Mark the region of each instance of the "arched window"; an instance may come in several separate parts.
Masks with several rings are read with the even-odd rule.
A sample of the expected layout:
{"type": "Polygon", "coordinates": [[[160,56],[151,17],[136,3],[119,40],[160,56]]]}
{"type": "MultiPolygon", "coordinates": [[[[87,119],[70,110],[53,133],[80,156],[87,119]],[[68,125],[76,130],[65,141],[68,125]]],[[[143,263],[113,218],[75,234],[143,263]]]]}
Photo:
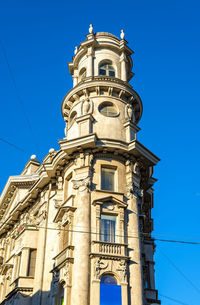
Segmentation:
{"type": "Polygon", "coordinates": [[[86,68],[82,68],[79,75],[79,81],[83,81],[86,77],[86,68]]]}
{"type": "Polygon", "coordinates": [[[102,75],[115,77],[115,72],[114,68],[111,63],[107,62],[102,63],[99,67],[99,75],[102,75]]]}
{"type": "Polygon", "coordinates": [[[122,304],[121,299],[121,286],[116,284],[118,283],[117,282],[115,278],[111,275],[104,275],[103,277],[102,275],[100,286],[100,305],[120,305],[122,304]]]}
{"type": "Polygon", "coordinates": [[[69,121],[69,127],[71,127],[75,120],[77,116],[77,112],[75,111],[73,111],[70,116],[69,121]]]}

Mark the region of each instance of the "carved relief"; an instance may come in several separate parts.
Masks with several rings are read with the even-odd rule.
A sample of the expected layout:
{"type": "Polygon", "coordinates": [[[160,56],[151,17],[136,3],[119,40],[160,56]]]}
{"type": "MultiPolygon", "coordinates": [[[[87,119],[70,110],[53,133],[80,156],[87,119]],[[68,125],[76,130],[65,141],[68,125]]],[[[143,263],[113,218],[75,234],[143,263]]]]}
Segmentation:
{"type": "Polygon", "coordinates": [[[101,261],[101,258],[97,258],[94,264],[94,275],[95,279],[99,279],[100,277],[101,270],[106,269],[108,267],[108,263],[105,264],[105,263],[101,261]]]}
{"type": "Polygon", "coordinates": [[[127,268],[127,263],[125,261],[121,260],[119,264],[119,268],[118,266],[117,271],[121,272],[120,273],[120,276],[121,282],[126,282],[127,268]]]}
{"type": "Polygon", "coordinates": [[[103,208],[108,210],[113,211],[115,208],[114,204],[111,202],[105,202],[102,207],[103,208]]]}
{"type": "Polygon", "coordinates": [[[81,113],[82,115],[91,114],[93,113],[93,101],[87,97],[82,101],[81,108],[81,113]]]}
{"type": "Polygon", "coordinates": [[[78,180],[72,180],[73,186],[73,188],[77,190],[78,188],[79,190],[80,191],[89,190],[91,183],[91,179],[88,175],[88,177],[78,180]]]}
{"type": "Polygon", "coordinates": [[[64,268],[64,272],[63,276],[64,274],[64,279],[67,284],[69,283],[70,273],[70,264],[71,263],[67,262],[64,268]]]}
{"type": "Polygon", "coordinates": [[[140,176],[141,174],[140,170],[140,166],[138,162],[136,161],[133,166],[133,171],[135,175],[140,176]]]}
{"type": "Polygon", "coordinates": [[[56,182],[58,189],[58,190],[62,190],[63,188],[63,179],[60,175],[57,180],[57,184],[56,182]]]}
{"type": "Polygon", "coordinates": [[[125,118],[128,120],[133,122],[134,124],[135,122],[135,116],[133,106],[131,104],[127,104],[125,108],[125,118]]]}
{"type": "Polygon", "coordinates": [[[136,186],[132,183],[129,183],[127,186],[127,195],[129,196],[133,195],[137,197],[143,197],[143,190],[142,190],[136,186]]]}

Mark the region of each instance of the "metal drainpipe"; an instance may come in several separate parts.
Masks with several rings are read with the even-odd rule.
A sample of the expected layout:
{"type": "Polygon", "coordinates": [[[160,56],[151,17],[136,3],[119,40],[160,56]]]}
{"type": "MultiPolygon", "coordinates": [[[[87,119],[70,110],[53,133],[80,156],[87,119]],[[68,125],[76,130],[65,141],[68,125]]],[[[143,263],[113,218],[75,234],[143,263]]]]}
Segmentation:
{"type": "MultiPolygon", "coordinates": [[[[44,227],[45,233],[44,243],[42,255],[43,256],[42,259],[42,272],[40,288],[40,300],[39,304],[41,305],[42,303],[42,295],[43,291],[42,291],[44,279],[44,270],[45,260],[46,248],[47,232],[48,221],[49,211],[50,196],[52,188],[52,183],[49,184],[49,189],[47,205],[47,212],[45,224],[45,229],[44,227]]],[[[56,190],[55,193],[51,198],[56,195],[56,190]]]]}

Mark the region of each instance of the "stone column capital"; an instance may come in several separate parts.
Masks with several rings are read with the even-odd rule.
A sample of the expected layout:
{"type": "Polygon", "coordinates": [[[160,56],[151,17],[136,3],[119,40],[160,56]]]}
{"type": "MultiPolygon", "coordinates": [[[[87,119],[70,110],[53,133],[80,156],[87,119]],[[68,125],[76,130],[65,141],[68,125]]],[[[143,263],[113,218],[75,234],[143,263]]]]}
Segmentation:
{"type": "Polygon", "coordinates": [[[72,180],[74,190],[75,189],[81,191],[83,191],[87,189],[89,191],[91,184],[91,177],[87,176],[87,177],[81,179],[77,179],[76,181],[76,179],[72,180]]]}

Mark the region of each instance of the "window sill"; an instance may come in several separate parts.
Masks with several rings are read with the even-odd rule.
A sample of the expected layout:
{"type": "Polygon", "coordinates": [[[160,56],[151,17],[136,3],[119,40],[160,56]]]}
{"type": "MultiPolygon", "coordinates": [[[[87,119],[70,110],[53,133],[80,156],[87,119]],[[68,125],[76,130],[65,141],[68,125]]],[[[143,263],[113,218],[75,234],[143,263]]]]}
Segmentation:
{"type": "Polygon", "coordinates": [[[123,197],[124,193],[113,191],[103,190],[97,189],[93,191],[103,193],[111,194],[122,195],[123,197]]]}

